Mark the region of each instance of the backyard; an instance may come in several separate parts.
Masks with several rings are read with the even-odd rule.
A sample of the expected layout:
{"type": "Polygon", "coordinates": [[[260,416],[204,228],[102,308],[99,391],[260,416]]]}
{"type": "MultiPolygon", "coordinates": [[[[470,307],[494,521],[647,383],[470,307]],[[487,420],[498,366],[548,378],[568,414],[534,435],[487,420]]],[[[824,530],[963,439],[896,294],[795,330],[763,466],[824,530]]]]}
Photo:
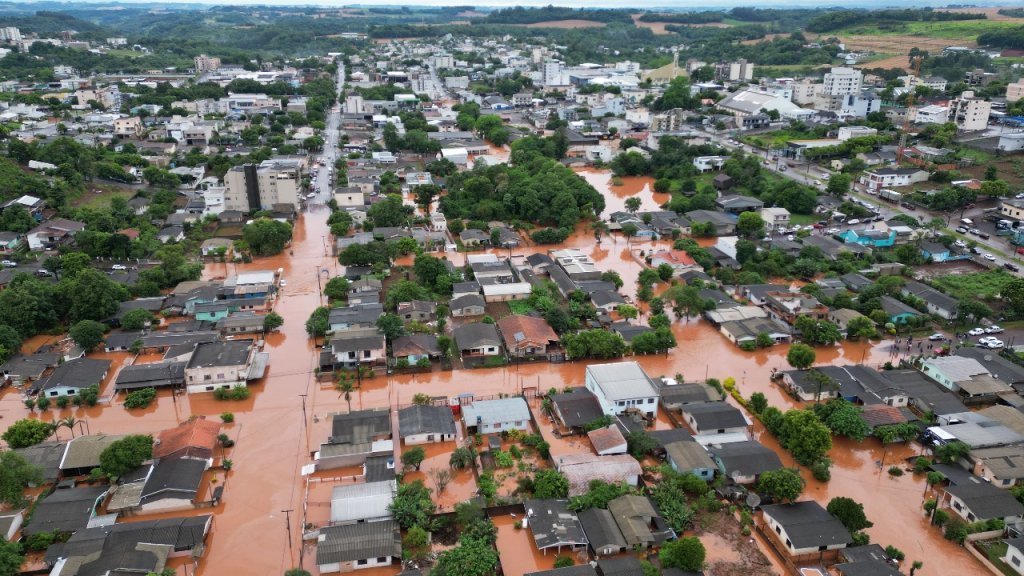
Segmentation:
{"type": "Polygon", "coordinates": [[[966,274],[934,276],[933,280],[941,289],[956,299],[979,298],[986,300],[995,299],[1004,287],[1016,278],[1012,275],[1000,269],[990,270],[990,271],[966,274]]]}

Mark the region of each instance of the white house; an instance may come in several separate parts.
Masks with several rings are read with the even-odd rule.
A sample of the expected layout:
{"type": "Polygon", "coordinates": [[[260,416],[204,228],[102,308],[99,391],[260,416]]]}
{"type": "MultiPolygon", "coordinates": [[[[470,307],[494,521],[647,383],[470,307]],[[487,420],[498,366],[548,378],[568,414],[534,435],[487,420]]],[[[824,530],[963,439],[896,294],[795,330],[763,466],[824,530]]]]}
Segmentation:
{"type": "Polygon", "coordinates": [[[1024,507],[1008,490],[1004,490],[980,479],[972,476],[970,481],[960,484],[952,484],[946,487],[944,499],[955,513],[968,522],[986,521],[992,519],[1002,519],[1008,526],[1017,524],[1024,515],[1024,507]]]}
{"type": "Polygon", "coordinates": [[[762,219],[769,230],[787,228],[790,221],[790,213],[787,209],[780,207],[763,207],[760,212],[762,219]]]}
{"type": "Polygon", "coordinates": [[[699,171],[703,173],[708,171],[721,169],[727,158],[723,156],[701,156],[693,158],[692,162],[694,167],[699,171]]]}
{"type": "Polygon", "coordinates": [[[392,517],[389,507],[394,499],[397,489],[395,479],[383,481],[340,485],[333,488],[331,498],[331,524],[337,524],[384,520],[392,517]]]}
{"type": "Polygon", "coordinates": [[[340,572],[350,572],[358,570],[391,565],[396,560],[401,560],[401,534],[398,524],[393,519],[377,522],[365,522],[324,527],[320,529],[317,544],[316,561],[320,574],[340,572]]]}
{"type": "Polygon", "coordinates": [[[927,171],[915,168],[883,168],[865,172],[861,177],[860,182],[866,187],[871,190],[879,191],[884,188],[892,188],[911,185],[910,184],[927,181],[929,176],[927,171]]]}
{"type": "Polygon", "coordinates": [[[659,395],[658,388],[636,361],[629,361],[588,366],[585,375],[585,385],[597,398],[605,414],[612,415],[620,414],[631,408],[636,408],[649,417],[655,417],[659,395]]]}
{"type": "Polygon", "coordinates": [[[830,514],[821,505],[814,501],[806,501],[786,504],[777,504],[762,507],[765,532],[771,532],[779,543],[783,545],[791,556],[799,556],[807,554],[813,554],[845,548],[853,542],[849,532],[838,519],[830,514]]]}
{"type": "Polygon", "coordinates": [[[477,401],[462,407],[463,419],[468,432],[471,428],[478,433],[494,433],[512,429],[528,431],[530,427],[530,412],[526,401],[520,397],[511,397],[492,400],[477,401]]]}
{"type": "Polygon", "coordinates": [[[914,121],[920,124],[943,124],[947,121],[949,114],[949,108],[937,105],[929,105],[917,109],[914,121]]]}
{"type": "Polygon", "coordinates": [[[1003,540],[1007,545],[1007,550],[1002,560],[1007,564],[1018,574],[1024,575],[1024,537],[1015,537],[1017,538],[1003,540]]]}
{"type": "Polygon", "coordinates": [[[409,445],[451,441],[456,438],[456,425],[451,408],[447,406],[413,405],[399,411],[399,434],[404,444],[409,445]]]}

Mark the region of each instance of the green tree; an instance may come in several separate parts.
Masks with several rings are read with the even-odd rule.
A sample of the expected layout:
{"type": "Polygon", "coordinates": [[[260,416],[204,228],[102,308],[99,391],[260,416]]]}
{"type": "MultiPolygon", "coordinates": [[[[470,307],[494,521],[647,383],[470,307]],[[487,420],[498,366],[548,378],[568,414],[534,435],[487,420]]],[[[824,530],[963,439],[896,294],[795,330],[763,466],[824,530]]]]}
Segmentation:
{"type": "Polygon", "coordinates": [[[69,336],[74,340],[76,344],[88,351],[96,347],[102,341],[107,328],[105,324],[91,320],[82,320],[70,328],[69,332],[69,336]]]}
{"type": "Polygon", "coordinates": [[[0,362],[6,362],[19,351],[22,343],[22,337],[14,328],[5,324],[0,324],[0,362]]]}
{"type": "Polygon", "coordinates": [[[495,573],[499,558],[497,552],[491,544],[485,540],[463,536],[456,547],[440,553],[430,576],[489,576],[495,573]]]}
{"type": "Polygon", "coordinates": [[[426,453],[423,447],[416,446],[407,450],[402,454],[401,459],[402,463],[405,468],[413,468],[418,472],[423,461],[426,457],[426,453]]]}
{"type": "Polygon", "coordinates": [[[269,312],[264,318],[264,332],[271,332],[281,327],[284,322],[283,317],[275,312],[269,312]]]}
{"type": "Polygon", "coordinates": [[[861,409],[842,398],[834,398],[823,404],[815,404],[813,409],[819,420],[823,423],[835,434],[845,436],[856,441],[862,441],[871,431],[870,426],[861,418],[861,409]]]}
{"type": "Polygon", "coordinates": [[[129,435],[112,443],[101,452],[99,460],[101,469],[108,475],[119,477],[138,468],[142,463],[152,457],[153,439],[151,435],[129,435]]]}
{"type": "Polygon", "coordinates": [[[852,180],[852,175],[843,173],[845,174],[836,174],[831,177],[826,187],[826,192],[830,195],[838,198],[842,198],[849,193],[852,180]]]}
{"type": "Polygon", "coordinates": [[[401,318],[395,314],[391,313],[385,313],[378,318],[376,324],[377,328],[383,333],[388,342],[392,342],[403,335],[405,331],[404,325],[401,318]]]}
{"type": "Polygon", "coordinates": [[[873,321],[869,318],[865,316],[858,316],[847,322],[847,338],[852,340],[873,338],[877,336],[877,329],[873,321]]]}
{"type": "Polygon", "coordinates": [[[257,256],[268,256],[280,253],[292,238],[292,228],[290,224],[267,218],[259,218],[244,226],[242,232],[243,239],[249,247],[253,254],[257,256]]]}
{"type": "Polygon", "coordinates": [[[792,367],[803,370],[809,368],[814,362],[816,358],[816,354],[813,348],[801,343],[796,343],[791,346],[787,354],[787,361],[792,367]]]}
{"type": "Polygon", "coordinates": [[[141,308],[128,311],[121,319],[120,322],[121,327],[126,330],[141,330],[148,324],[153,325],[157,323],[155,318],[152,313],[147,310],[141,308]]]}
{"type": "Polygon", "coordinates": [[[416,481],[399,485],[397,493],[389,508],[395,521],[404,529],[408,529],[414,526],[426,526],[437,508],[431,498],[429,489],[425,487],[421,479],[416,481]]]}
{"type": "Polygon", "coordinates": [[[662,568],[675,568],[685,571],[700,571],[703,567],[706,554],[705,547],[697,537],[682,537],[676,540],[667,542],[662,546],[658,557],[662,568]]]}
{"type": "Polygon", "coordinates": [[[827,511],[841,521],[846,528],[852,533],[872,527],[873,523],[868,520],[865,515],[863,505],[850,498],[839,496],[831,499],[827,505],[827,511]]]}
{"type": "Polygon", "coordinates": [[[68,312],[69,319],[73,322],[88,320],[102,321],[112,317],[117,312],[120,302],[128,299],[129,295],[127,289],[113,281],[105,274],[93,269],[79,271],[73,278],[64,277],[58,288],[70,304],[68,312]]]}
{"type": "Polygon", "coordinates": [[[552,499],[565,498],[568,496],[569,484],[565,476],[560,472],[554,469],[549,468],[545,468],[537,471],[534,477],[534,487],[533,496],[538,499],[552,499]]]}
{"type": "Polygon", "coordinates": [[[12,451],[0,451],[0,502],[12,507],[20,507],[24,502],[23,490],[30,485],[41,485],[44,480],[41,470],[36,466],[30,464],[19,454],[12,451]]]}
{"type": "Polygon", "coordinates": [[[317,307],[311,314],[305,325],[307,333],[312,337],[320,337],[324,336],[329,328],[329,319],[330,309],[326,307],[317,307]]]}
{"type": "Polygon", "coordinates": [[[328,281],[324,288],[323,293],[328,297],[330,301],[345,301],[348,297],[348,292],[350,285],[348,279],[343,276],[336,276],[328,281]]]}
{"type": "Polygon", "coordinates": [[[761,414],[768,406],[768,402],[764,394],[760,392],[754,392],[751,396],[747,405],[754,414],[761,414]]]}
{"type": "Polygon", "coordinates": [[[571,556],[564,556],[560,555],[555,558],[554,569],[569,567],[574,566],[575,562],[571,556]]]}
{"type": "Polygon", "coordinates": [[[312,576],[309,572],[303,569],[299,568],[288,569],[284,574],[284,576],[312,576]]]}
{"type": "Polygon", "coordinates": [[[128,393],[124,402],[125,409],[147,408],[156,398],[157,394],[155,388],[149,387],[134,390],[128,393]]]}
{"type": "Polygon", "coordinates": [[[757,239],[764,236],[765,228],[765,224],[760,214],[756,212],[748,211],[740,214],[737,221],[736,229],[738,234],[749,239],[757,239]]]}
{"type": "Polygon", "coordinates": [[[627,448],[630,454],[635,458],[639,460],[652,453],[658,447],[658,443],[653,437],[642,430],[639,431],[629,432],[626,437],[627,443],[627,448]]]}
{"type": "Polygon", "coordinates": [[[780,441],[800,464],[810,465],[825,455],[832,448],[832,439],[831,432],[828,427],[821,423],[812,410],[791,409],[783,415],[778,436],[780,441]]]}
{"type": "Polygon", "coordinates": [[[805,482],[795,469],[785,468],[766,472],[760,476],[756,485],[758,492],[767,494],[777,501],[794,501],[799,497],[805,486],[805,482]]]}
{"type": "Polygon", "coordinates": [[[5,576],[14,576],[20,573],[21,567],[24,561],[21,545],[17,542],[9,541],[5,539],[0,539],[0,575],[5,576]]]}

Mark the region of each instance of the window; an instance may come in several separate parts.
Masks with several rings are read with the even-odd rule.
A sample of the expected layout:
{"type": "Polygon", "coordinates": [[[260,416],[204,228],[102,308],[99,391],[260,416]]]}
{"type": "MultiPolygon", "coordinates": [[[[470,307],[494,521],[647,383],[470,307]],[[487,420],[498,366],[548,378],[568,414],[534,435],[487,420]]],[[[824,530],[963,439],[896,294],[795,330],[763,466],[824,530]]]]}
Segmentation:
{"type": "Polygon", "coordinates": [[[516,421],[515,424],[516,427],[520,427],[523,425],[523,421],[519,420],[521,421],[516,421]]]}
{"type": "Polygon", "coordinates": [[[387,563],[388,560],[387,557],[380,557],[376,559],[378,563],[387,563]]]}
{"type": "Polygon", "coordinates": [[[1019,567],[1021,564],[1020,558],[1016,555],[1011,556],[1011,563],[1015,566],[1019,567]]]}
{"type": "Polygon", "coordinates": [[[958,511],[960,511],[962,510],[962,506],[960,502],[958,501],[954,501],[953,504],[954,508],[958,511]]]}
{"type": "Polygon", "coordinates": [[[370,358],[371,356],[371,352],[370,350],[367,350],[363,351],[363,357],[366,358],[370,358]]]}
{"type": "Polygon", "coordinates": [[[369,564],[367,559],[359,559],[361,560],[357,560],[356,564],[362,566],[369,564]]]}
{"type": "Polygon", "coordinates": [[[781,535],[781,528],[780,526],[776,526],[775,529],[776,533],[780,535],[781,535]]]}
{"type": "Polygon", "coordinates": [[[211,375],[209,374],[204,374],[203,377],[204,381],[208,381],[211,380],[211,375]]]}
{"type": "Polygon", "coordinates": [[[623,401],[618,401],[616,406],[623,407],[625,406],[625,402],[623,401]]]}
{"type": "Polygon", "coordinates": [[[427,441],[429,442],[433,442],[434,440],[434,435],[432,434],[428,434],[427,437],[427,441]]]}
{"type": "Polygon", "coordinates": [[[214,386],[208,386],[204,389],[207,391],[212,391],[214,390],[214,386]]]}
{"type": "Polygon", "coordinates": [[[217,378],[219,379],[223,379],[225,378],[225,374],[223,373],[218,373],[217,378]]]}

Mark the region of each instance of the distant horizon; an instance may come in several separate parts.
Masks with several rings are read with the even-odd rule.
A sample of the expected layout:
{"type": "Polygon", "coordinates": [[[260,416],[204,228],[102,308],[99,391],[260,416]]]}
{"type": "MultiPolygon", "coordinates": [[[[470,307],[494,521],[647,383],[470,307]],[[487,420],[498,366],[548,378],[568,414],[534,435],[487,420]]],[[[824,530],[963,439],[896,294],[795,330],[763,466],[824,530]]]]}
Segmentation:
{"type": "MultiPolygon", "coordinates": [[[[946,0],[911,0],[900,2],[889,0],[868,0],[851,4],[833,0],[712,0],[697,2],[693,0],[656,0],[656,5],[638,8],[635,1],[623,0],[462,0],[364,0],[357,2],[321,0],[222,0],[215,2],[198,2],[194,0],[117,0],[76,0],[64,3],[72,5],[84,4],[165,5],[174,4],[212,7],[220,5],[242,6],[247,5],[259,6],[332,8],[389,7],[399,8],[405,6],[421,8],[452,6],[469,6],[493,9],[517,7],[538,8],[550,5],[569,8],[654,10],[699,11],[726,9],[738,7],[775,8],[846,8],[879,9],[883,8],[930,7],[940,8],[949,6],[985,8],[1018,6],[1024,8],[1024,3],[993,0],[957,3],[946,0]]],[[[36,4],[62,3],[45,0],[29,0],[24,2],[9,2],[15,5],[28,6],[36,4]]]]}

